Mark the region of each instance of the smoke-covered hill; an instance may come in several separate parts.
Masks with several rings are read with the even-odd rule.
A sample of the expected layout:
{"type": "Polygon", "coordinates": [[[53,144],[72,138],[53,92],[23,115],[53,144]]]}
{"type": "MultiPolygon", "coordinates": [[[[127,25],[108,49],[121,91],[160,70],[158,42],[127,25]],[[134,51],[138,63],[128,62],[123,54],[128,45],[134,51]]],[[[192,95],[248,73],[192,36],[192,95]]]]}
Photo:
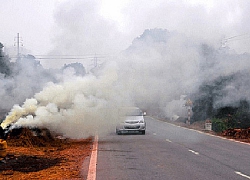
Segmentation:
{"type": "Polygon", "coordinates": [[[162,29],[145,30],[142,35],[134,39],[131,45],[124,53],[125,63],[127,68],[124,75],[129,82],[134,78],[134,87],[133,91],[137,103],[146,108],[159,111],[170,118],[174,115],[183,116],[187,111],[186,107],[181,107],[179,103],[183,100],[179,97],[184,94],[194,102],[194,112],[193,121],[202,120],[214,117],[221,108],[226,107],[239,107],[240,102],[244,101],[249,102],[249,72],[250,66],[249,62],[250,58],[250,54],[238,54],[234,51],[226,47],[214,47],[200,40],[195,40],[192,38],[176,32],[172,32],[162,29]]]}
{"type": "Polygon", "coordinates": [[[130,84],[131,88],[131,92],[136,100],[137,104],[152,112],[159,113],[163,116],[172,117],[176,112],[183,111],[182,107],[173,107],[171,101],[179,100],[181,95],[195,92],[199,85],[202,78],[201,64],[204,59],[201,50],[202,42],[195,41],[191,38],[177,32],[173,32],[163,29],[152,29],[148,30],[145,30],[143,34],[136,38],[134,40],[132,44],[127,50],[123,52],[123,69],[120,73],[124,78],[127,84],[130,84]]]}

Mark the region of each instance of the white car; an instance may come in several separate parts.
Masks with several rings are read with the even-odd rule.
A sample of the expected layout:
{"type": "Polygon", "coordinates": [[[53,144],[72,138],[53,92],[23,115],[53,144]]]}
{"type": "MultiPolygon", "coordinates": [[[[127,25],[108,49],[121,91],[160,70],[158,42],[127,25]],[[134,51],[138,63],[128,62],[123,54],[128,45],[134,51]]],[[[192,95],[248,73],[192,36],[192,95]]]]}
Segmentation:
{"type": "Polygon", "coordinates": [[[145,111],[144,113],[137,107],[128,107],[126,108],[122,108],[120,111],[120,115],[121,123],[116,126],[116,133],[119,135],[126,132],[139,132],[144,135],[146,130],[146,123],[144,119],[145,114],[146,115],[145,111]]]}

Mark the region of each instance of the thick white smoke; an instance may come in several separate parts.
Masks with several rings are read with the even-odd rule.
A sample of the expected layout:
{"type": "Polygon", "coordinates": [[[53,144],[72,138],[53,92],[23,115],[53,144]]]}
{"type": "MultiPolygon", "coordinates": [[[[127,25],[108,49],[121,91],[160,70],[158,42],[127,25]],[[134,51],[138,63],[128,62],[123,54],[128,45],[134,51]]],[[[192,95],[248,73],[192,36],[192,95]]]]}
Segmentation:
{"type": "MultiPolygon", "coordinates": [[[[185,100],[179,97],[184,94],[192,94],[198,92],[199,86],[206,81],[211,81],[221,76],[226,76],[239,71],[249,69],[249,65],[246,65],[250,55],[239,55],[225,49],[221,50],[217,49],[198,41],[194,41],[182,34],[161,29],[147,30],[139,37],[134,40],[131,46],[118,57],[115,62],[108,62],[99,68],[92,70],[93,74],[90,74],[83,77],[74,75],[74,68],[69,68],[64,71],[62,75],[57,76],[58,83],[51,82],[46,85],[41,92],[35,94],[33,98],[26,100],[22,106],[15,105],[1,126],[5,128],[9,123],[14,122],[14,126],[46,127],[55,132],[71,138],[81,138],[93,135],[97,132],[101,134],[113,131],[118,119],[117,109],[122,106],[137,106],[150,112],[150,114],[157,114],[170,118],[175,115],[184,117],[187,110],[183,107],[185,100]]],[[[237,78],[221,92],[226,91],[225,96],[217,103],[225,105],[236,101],[245,96],[244,91],[248,87],[240,85],[237,89],[237,82],[242,81],[247,82],[247,76],[237,76],[237,78]],[[241,92],[241,96],[233,96],[237,98],[229,100],[232,95],[241,92]]]]}
{"type": "Polygon", "coordinates": [[[56,81],[60,77],[58,73],[51,70],[44,69],[38,60],[37,62],[33,56],[28,56],[17,60],[10,68],[12,72],[10,76],[5,77],[5,75],[0,73],[0,95],[1,99],[0,108],[2,110],[7,110],[11,109],[14,104],[20,104],[24,102],[27,98],[31,98],[35,93],[41,91],[45,84],[50,81],[56,81]]]}
{"type": "Polygon", "coordinates": [[[183,108],[182,105],[173,109],[171,101],[174,100],[180,100],[181,95],[195,92],[200,84],[200,62],[203,58],[200,52],[200,42],[196,42],[182,34],[161,29],[154,29],[150,30],[147,30],[139,37],[135,39],[130,47],[124,52],[123,56],[119,62],[122,68],[119,72],[124,85],[128,88],[131,95],[137,104],[139,106],[149,111],[154,114],[160,114],[165,117],[172,117],[173,113],[174,112],[179,112],[178,108],[183,108]],[[173,112],[170,112],[171,108],[173,112]]]}
{"type": "Polygon", "coordinates": [[[109,133],[113,131],[119,119],[117,113],[119,107],[132,105],[129,99],[119,85],[117,74],[117,69],[115,64],[109,63],[108,68],[104,67],[97,76],[92,75],[88,75],[84,77],[80,77],[65,75],[63,82],[56,84],[50,83],[39,93],[35,94],[34,98],[26,100],[22,107],[15,106],[2,124],[3,129],[11,122],[15,124],[12,126],[33,127],[44,127],[49,129],[56,133],[60,134],[66,137],[75,138],[84,138],[93,135],[98,132],[100,134],[109,133]]]}

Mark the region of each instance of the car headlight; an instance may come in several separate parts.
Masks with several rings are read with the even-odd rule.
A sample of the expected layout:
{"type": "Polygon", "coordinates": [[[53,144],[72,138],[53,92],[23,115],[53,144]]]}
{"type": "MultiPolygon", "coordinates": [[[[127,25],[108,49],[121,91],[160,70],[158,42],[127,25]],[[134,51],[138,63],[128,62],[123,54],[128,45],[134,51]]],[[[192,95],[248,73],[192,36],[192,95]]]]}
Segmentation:
{"type": "Polygon", "coordinates": [[[142,120],[140,120],[139,123],[144,123],[144,121],[142,120]]]}

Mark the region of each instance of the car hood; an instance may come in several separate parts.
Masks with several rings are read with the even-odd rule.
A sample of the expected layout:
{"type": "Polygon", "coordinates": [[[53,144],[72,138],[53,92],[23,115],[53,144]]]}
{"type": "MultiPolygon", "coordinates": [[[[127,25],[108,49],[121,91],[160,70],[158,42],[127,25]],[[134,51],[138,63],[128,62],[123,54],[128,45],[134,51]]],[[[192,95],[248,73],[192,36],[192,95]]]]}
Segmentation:
{"type": "Polygon", "coordinates": [[[126,116],[125,118],[125,122],[138,121],[142,120],[143,118],[143,116],[126,116]]]}

